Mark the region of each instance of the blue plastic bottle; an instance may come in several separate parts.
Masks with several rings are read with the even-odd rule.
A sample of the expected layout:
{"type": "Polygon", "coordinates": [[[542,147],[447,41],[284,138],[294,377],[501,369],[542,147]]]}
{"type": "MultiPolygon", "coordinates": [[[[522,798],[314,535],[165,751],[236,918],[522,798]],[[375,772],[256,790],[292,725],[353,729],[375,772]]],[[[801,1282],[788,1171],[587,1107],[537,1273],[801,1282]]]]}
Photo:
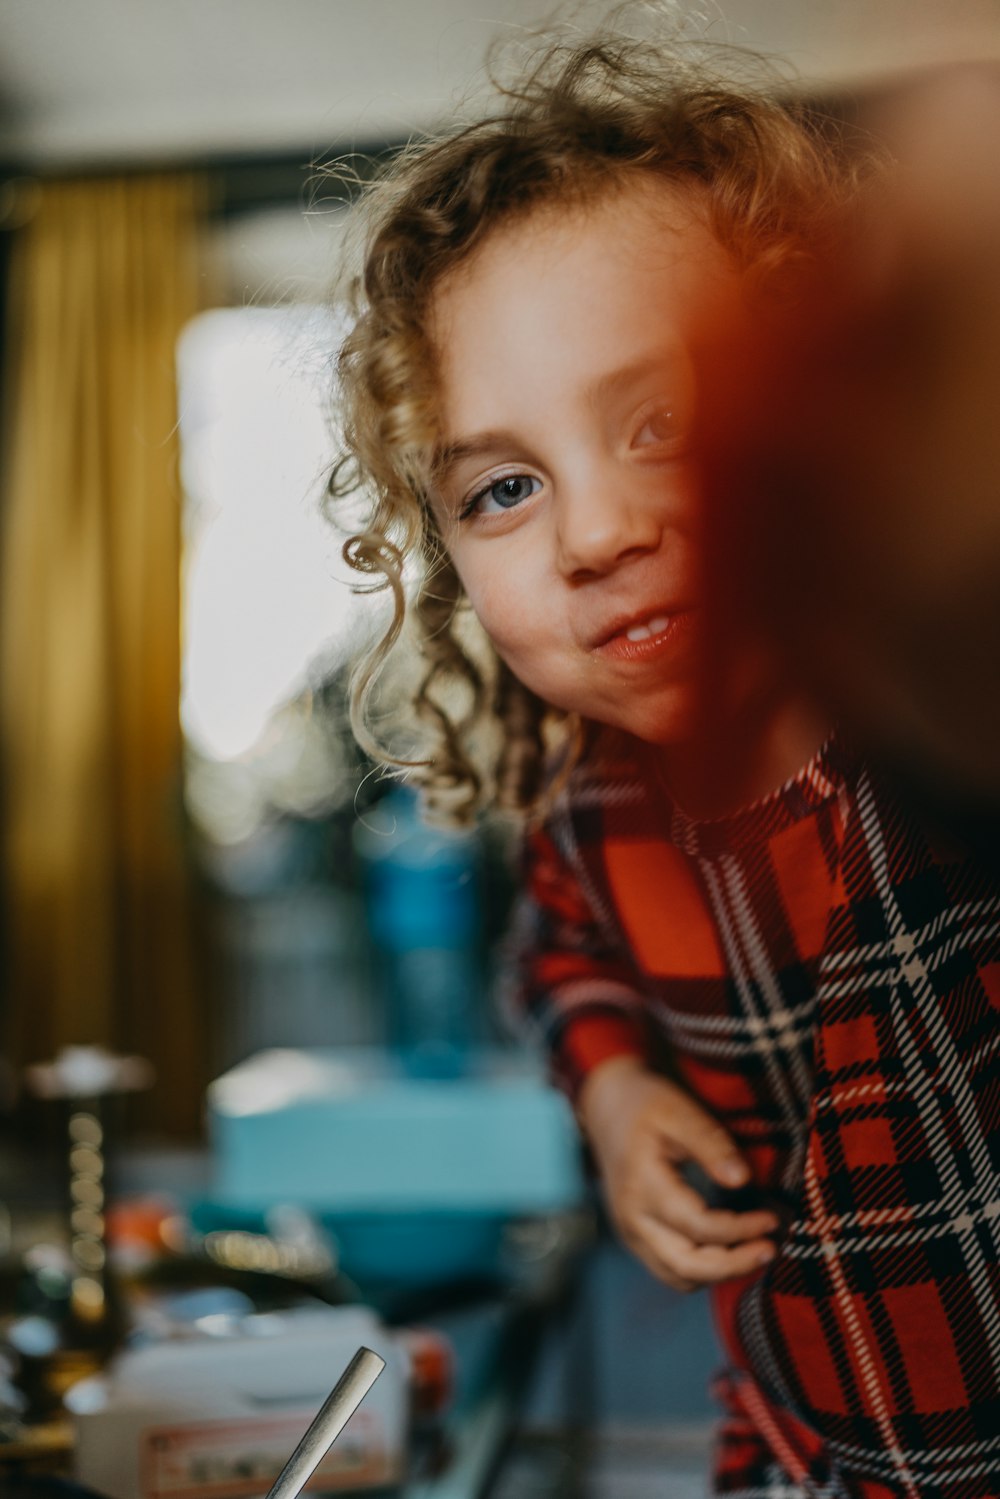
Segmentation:
{"type": "Polygon", "coordinates": [[[362,864],[367,914],[385,1004],[387,1039],[410,1074],[440,1078],[460,1075],[466,1068],[470,1049],[476,1034],[482,987],[478,952],[479,915],[475,836],[469,833],[431,828],[420,819],[414,793],[398,786],[356,828],[355,845],[362,864]]]}

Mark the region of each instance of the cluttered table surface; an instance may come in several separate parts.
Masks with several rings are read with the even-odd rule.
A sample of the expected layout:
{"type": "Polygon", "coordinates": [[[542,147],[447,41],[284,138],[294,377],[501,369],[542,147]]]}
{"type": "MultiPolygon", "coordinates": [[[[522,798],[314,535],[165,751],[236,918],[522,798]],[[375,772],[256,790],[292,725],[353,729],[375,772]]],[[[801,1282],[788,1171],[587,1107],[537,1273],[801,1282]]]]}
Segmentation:
{"type": "Polygon", "coordinates": [[[571,1304],[592,1232],[571,1123],[531,1066],[509,1056],[483,1056],[478,1076],[443,1083],[402,1077],[380,1055],[357,1055],[351,1068],[320,1053],[274,1053],[252,1059],[213,1086],[212,1148],[200,1183],[166,1194],[162,1169],[139,1191],[143,1162],[115,1160],[109,1100],[75,1095],[53,1107],[52,1150],[23,1162],[5,1206],[0,1313],[0,1493],[40,1498],[84,1492],[112,1499],[239,1499],[264,1493],[359,1345],[374,1348],[387,1366],[320,1466],[309,1492],[395,1494],[410,1499],[478,1499],[487,1494],[544,1344],[571,1304]]]}

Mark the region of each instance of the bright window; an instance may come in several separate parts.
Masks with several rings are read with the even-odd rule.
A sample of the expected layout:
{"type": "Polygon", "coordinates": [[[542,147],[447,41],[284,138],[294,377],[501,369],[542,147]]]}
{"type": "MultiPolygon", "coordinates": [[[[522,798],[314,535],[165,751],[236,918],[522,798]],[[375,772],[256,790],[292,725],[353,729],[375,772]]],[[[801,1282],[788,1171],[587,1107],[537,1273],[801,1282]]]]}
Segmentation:
{"type": "MultiPolygon", "coordinates": [[[[330,417],[333,382],[332,360],[341,334],[336,316],[327,308],[251,308],[208,311],[189,325],[179,345],[179,368],[183,480],[186,493],[183,628],[182,722],[189,749],[197,765],[223,768],[244,769],[232,784],[247,784],[247,772],[274,738],[274,719],[344,661],[361,634],[371,629],[374,602],[351,593],[348,569],[339,556],[342,539],[323,513],[325,483],[336,448],[330,417]]],[[[252,829],[253,813],[249,805],[227,826],[232,837],[252,829]]]]}

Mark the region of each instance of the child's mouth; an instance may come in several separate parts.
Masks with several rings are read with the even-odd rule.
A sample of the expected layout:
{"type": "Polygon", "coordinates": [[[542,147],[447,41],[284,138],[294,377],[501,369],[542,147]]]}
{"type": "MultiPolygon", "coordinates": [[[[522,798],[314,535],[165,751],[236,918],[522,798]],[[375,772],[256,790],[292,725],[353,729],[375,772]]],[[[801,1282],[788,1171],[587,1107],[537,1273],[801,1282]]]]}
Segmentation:
{"type": "Polygon", "coordinates": [[[669,628],[671,621],[671,616],[665,614],[655,616],[648,621],[631,626],[625,633],[626,640],[633,642],[649,639],[664,632],[669,628]]]}
{"type": "Polygon", "coordinates": [[[693,608],[681,608],[672,612],[659,612],[621,627],[598,642],[595,648],[600,655],[622,661],[643,661],[678,646],[689,635],[694,616],[693,608]]]}

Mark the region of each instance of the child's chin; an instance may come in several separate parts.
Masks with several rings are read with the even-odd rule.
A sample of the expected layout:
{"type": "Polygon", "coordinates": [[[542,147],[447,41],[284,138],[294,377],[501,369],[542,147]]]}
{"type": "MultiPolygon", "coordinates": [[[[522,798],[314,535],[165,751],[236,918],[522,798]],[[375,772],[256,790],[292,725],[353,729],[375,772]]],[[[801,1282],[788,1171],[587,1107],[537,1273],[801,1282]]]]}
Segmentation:
{"type": "Polygon", "coordinates": [[[670,748],[690,743],[694,736],[694,727],[689,721],[667,725],[651,726],[645,729],[639,728],[632,728],[627,731],[634,737],[654,746],[662,748],[670,748]]]}
{"type": "Polygon", "coordinates": [[[690,694],[685,693],[672,703],[658,705],[650,704],[636,705],[634,711],[628,711],[630,705],[622,704],[622,711],[608,716],[611,726],[620,728],[634,737],[650,744],[665,747],[688,742],[696,732],[696,718],[693,701],[690,694]]]}

